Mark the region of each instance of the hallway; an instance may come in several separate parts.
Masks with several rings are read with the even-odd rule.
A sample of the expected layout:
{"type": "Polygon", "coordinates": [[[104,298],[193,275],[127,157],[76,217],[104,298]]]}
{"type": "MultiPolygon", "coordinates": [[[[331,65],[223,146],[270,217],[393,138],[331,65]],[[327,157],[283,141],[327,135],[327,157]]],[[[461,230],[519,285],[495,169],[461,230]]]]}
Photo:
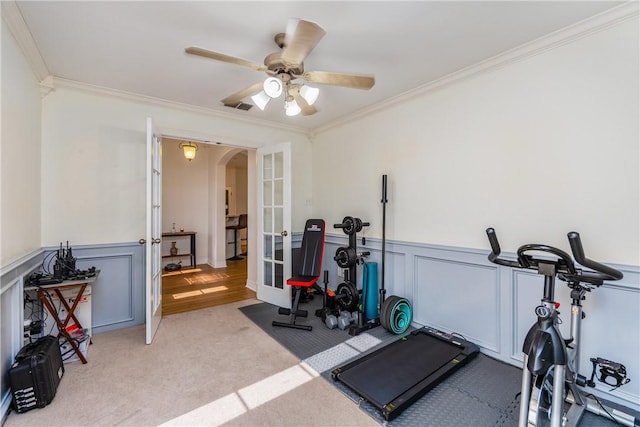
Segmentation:
{"type": "Polygon", "coordinates": [[[165,272],[162,276],[162,309],[163,315],[167,315],[195,310],[213,306],[221,305],[256,297],[256,293],[246,287],[247,275],[247,262],[246,257],[240,261],[227,261],[227,267],[215,269],[205,264],[175,272],[165,272]]]}

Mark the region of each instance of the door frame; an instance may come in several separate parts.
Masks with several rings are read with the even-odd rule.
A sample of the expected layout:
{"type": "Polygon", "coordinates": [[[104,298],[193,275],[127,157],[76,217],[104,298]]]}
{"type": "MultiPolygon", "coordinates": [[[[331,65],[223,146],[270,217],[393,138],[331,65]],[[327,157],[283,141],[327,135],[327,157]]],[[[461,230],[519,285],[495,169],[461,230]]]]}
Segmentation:
{"type": "MultiPolygon", "coordinates": [[[[232,149],[249,150],[248,177],[248,226],[247,283],[247,287],[257,292],[259,281],[257,270],[258,237],[262,231],[257,217],[261,204],[259,200],[260,195],[257,186],[257,179],[258,173],[257,166],[257,154],[258,150],[283,144],[289,147],[289,156],[291,160],[291,142],[264,145],[256,142],[239,141],[231,141],[226,137],[218,137],[182,129],[168,128],[154,124],[155,133],[161,138],[182,139],[187,139],[201,144],[218,145],[232,149]]],[[[221,199],[220,212],[215,214],[215,218],[210,225],[210,229],[217,233],[225,233],[224,186],[218,197],[221,199]]],[[[290,278],[291,270],[291,261],[289,253],[288,259],[285,263],[284,274],[290,278]]],[[[216,260],[211,258],[214,250],[211,246],[209,252],[210,256],[209,263],[214,264],[216,260]]],[[[219,171],[220,165],[215,163],[215,168],[219,171]]],[[[289,205],[289,216],[291,219],[291,206],[289,205]]],[[[212,265],[216,267],[223,267],[224,265],[212,265]]],[[[292,232],[288,229],[290,238],[292,232]]],[[[208,167],[214,167],[213,163],[208,167]]]]}

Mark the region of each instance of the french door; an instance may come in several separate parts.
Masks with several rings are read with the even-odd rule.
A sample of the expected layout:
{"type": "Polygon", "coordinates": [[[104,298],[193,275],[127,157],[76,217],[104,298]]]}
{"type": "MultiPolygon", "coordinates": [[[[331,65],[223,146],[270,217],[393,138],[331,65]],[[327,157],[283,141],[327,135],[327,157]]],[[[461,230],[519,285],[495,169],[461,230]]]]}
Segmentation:
{"type": "Polygon", "coordinates": [[[286,143],[257,149],[258,171],[257,175],[258,181],[258,216],[257,275],[257,299],[282,307],[289,307],[291,303],[290,298],[291,293],[286,281],[291,275],[291,186],[290,143],[286,143]]]}
{"type": "Polygon", "coordinates": [[[160,137],[154,133],[152,119],[147,117],[147,169],[146,178],[147,182],[146,195],[146,226],[145,241],[140,243],[145,243],[145,260],[146,270],[145,274],[146,288],[145,292],[146,306],[146,343],[151,344],[158,328],[162,317],[161,258],[161,165],[161,144],[160,137]]]}

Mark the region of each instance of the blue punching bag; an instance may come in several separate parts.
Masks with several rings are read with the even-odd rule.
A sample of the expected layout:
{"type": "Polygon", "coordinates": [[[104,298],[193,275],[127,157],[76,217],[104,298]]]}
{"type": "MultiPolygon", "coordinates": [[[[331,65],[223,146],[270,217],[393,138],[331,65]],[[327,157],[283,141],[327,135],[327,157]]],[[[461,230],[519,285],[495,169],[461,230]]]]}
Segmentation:
{"type": "Polygon", "coordinates": [[[378,266],[376,262],[365,262],[363,269],[363,308],[362,310],[364,314],[365,320],[371,320],[378,317],[378,266]]]}

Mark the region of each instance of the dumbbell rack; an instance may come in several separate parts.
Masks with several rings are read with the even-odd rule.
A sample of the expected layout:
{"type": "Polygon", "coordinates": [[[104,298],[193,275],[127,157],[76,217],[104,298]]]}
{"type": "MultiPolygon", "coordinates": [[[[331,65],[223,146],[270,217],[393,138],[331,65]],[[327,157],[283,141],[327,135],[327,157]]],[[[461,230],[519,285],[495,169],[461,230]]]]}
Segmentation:
{"type": "Polygon", "coordinates": [[[345,281],[339,285],[336,290],[336,295],[345,294],[351,294],[355,299],[355,307],[358,312],[358,318],[356,322],[349,327],[349,334],[353,336],[359,335],[360,333],[380,325],[379,318],[365,320],[359,302],[359,292],[357,289],[357,269],[358,259],[369,254],[369,252],[357,253],[357,232],[361,231],[364,226],[369,226],[370,222],[363,222],[358,218],[348,217],[344,217],[342,224],[334,224],[334,228],[342,228],[349,239],[349,247],[346,248],[342,247],[338,249],[334,258],[338,264],[339,268],[343,268],[345,275],[345,281]],[[346,264],[347,268],[342,267],[346,264]]]}

